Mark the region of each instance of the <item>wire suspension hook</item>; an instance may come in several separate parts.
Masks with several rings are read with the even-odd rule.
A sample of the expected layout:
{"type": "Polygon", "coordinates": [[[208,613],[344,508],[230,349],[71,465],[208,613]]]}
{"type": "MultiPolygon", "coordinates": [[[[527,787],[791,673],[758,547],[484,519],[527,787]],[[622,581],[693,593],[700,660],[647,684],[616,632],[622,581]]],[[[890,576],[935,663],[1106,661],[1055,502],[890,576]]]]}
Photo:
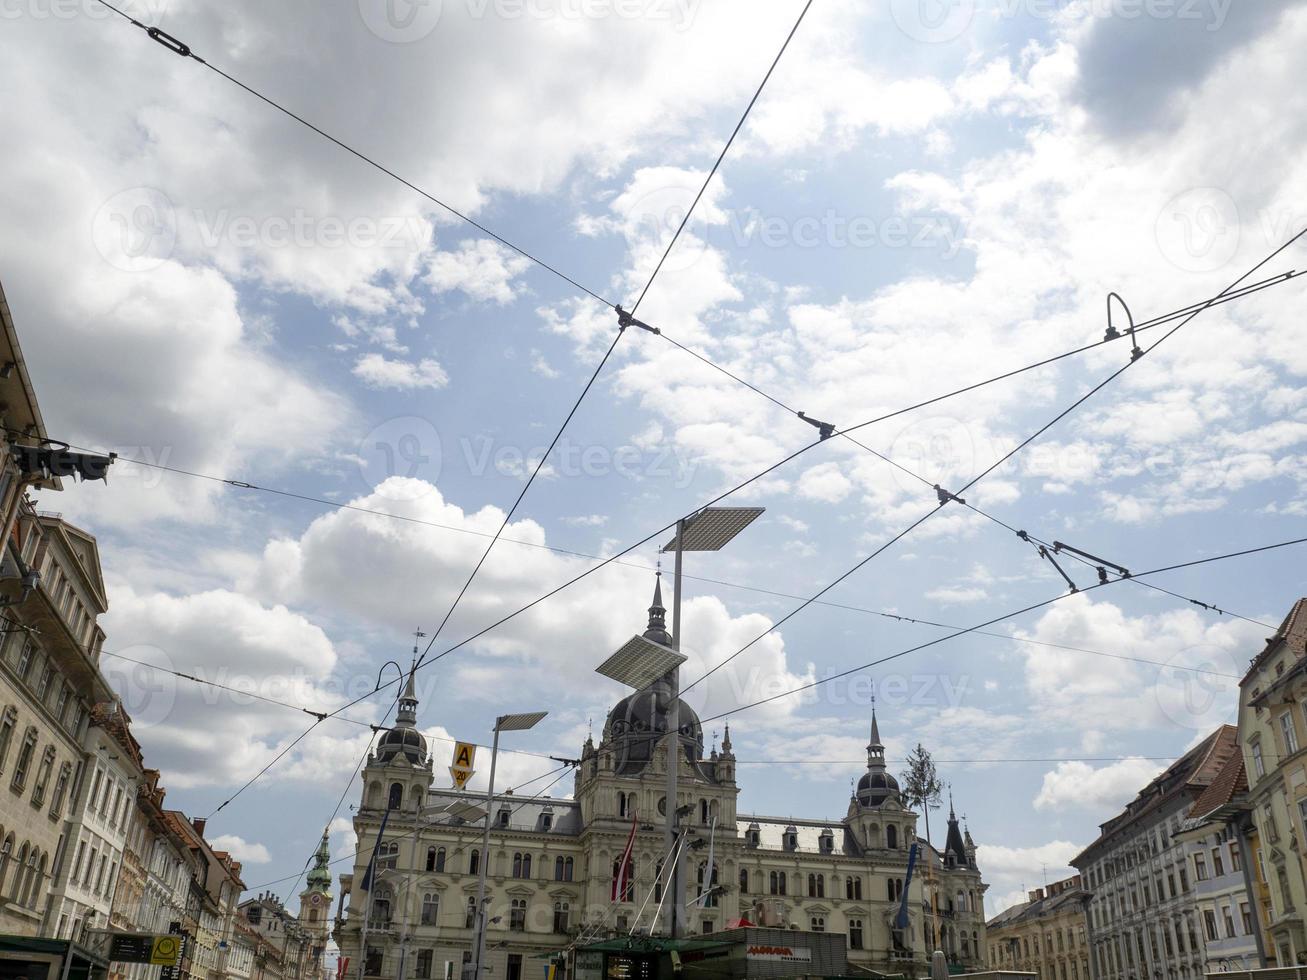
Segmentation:
{"type": "Polygon", "coordinates": [[[1131,311],[1119,293],[1111,292],[1107,298],[1107,318],[1108,324],[1105,336],[1106,341],[1116,340],[1123,336],[1117,329],[1113,321],[1113,299],[1117,302],[1125,314],[1129,325],[1127,330],[1133,345],[1131,355],[1132,362],[1142,357],[1144,352],[1138,346],[1136,335],[1136,326],[1131,311]]]}

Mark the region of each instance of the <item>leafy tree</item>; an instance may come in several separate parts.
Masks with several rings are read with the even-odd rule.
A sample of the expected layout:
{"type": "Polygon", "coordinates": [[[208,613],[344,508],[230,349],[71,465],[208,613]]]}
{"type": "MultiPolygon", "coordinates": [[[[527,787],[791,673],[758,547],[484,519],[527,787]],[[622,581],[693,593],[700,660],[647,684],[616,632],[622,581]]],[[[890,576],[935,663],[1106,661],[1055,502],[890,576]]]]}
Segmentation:
{"type": "Polygon", "coordinates": [[[931,843],[929,824],[929,809],[939,809],[941,804],[943,786],[938,777],[935,764],[929,752],[919,743],[908,759],[908,769],[900,775],[900,787],[903,798],[913,808],[920,809],[925,819],[927,842],[931,843]]]}

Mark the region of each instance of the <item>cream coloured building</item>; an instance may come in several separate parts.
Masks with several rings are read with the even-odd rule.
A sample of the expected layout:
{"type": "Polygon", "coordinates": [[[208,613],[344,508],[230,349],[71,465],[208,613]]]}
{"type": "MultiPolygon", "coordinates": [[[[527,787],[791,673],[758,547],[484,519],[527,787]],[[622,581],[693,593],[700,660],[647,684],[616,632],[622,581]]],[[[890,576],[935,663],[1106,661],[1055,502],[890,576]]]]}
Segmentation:
{"type": "Polygon", "coordinates": [[[1030,892],[1028,901],[1006,910],[989,921],[986,935],[988,967],[996,971],[1018,971],[1036,974],[1040,980],[1091,980],[1090,949],[1087,932],[1085,910],[1090,897],[1079,874],[1030,892]]]}
{"type": "MultiPolygon", "coordinates": [[[[504,794],[492,802],[490,854],[481,854],[483,823],[449,816],[459,804],[485,805],[481,794],[435,787],[432,760],[416,723],[418,702],[410,676],[393,729],[386,731],[364,768],[363,795],[354,822],[360,844],[353,873],[341,876],[343,908],[334,935],[352,975],[420,980],[461,974],[461,965],[471,960],[480,862],[489,860],[487,961],[494,980],[520,980],[540,967],[536,958],[586,938],[653,930],[662,895],[667,747],[667,691],[660,683],[622,699],[609,713],[598,745],[586,739],[570,799],[520,799],[504,794]],[[615,876],[633,824],[636,829],[629,889],[617,895],[615,876]],[[384,815],[387,821],[378,856],[383,860],[370,894],[361,888],[384,815]]],[[[929,947],[938,942],[961,968],[978,968],[984,961],[983,883],[975,861],[975,846],[952,815],[942,853],[916,839],[916,814],[903,805],[873,714],[867,767],[842,816],[825,819],[739,814],[735,759],[728,728],[720,750],[705,754],[702,729],[692,708],[680,702],[678,804],[688,812],[689,839],[703,842],[687,856],[682,902],[688,909],[687,933],[710,933],[740,919],[845,935],[851,964],[879,971],[926,973],[929,947]],[[694,905],[705,883],[716,881],[721,890],[694,905]],[[893,927],[906,893],[907,930],[893,927]],[[916,842],[923,856],[908,874],[909,851],[916,842]],[[714,867],[707,867],[710,835],[714,867]]],[[[660,592],[656,590],[645,637],[668,644],[660,592]]]]}
{"type": "Polygon", "coordinates": [[[1253,659],[1240,687],[1238,730],[1249,785],[1247,801],[1258,834],[1257,871],[1269,886],[1267,959],[1282,968],[1307,963],[1307,873],[1304,866],[1307,848],[1307,704],[1307,599],[1299,599],[1274,635],[1253,659]]]}

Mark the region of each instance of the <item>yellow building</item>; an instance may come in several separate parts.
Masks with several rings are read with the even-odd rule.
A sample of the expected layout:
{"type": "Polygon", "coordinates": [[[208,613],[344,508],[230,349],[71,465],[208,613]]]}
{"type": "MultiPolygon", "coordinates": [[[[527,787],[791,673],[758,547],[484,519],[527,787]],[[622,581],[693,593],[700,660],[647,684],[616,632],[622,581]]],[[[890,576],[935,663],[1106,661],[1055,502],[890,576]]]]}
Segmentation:
{"type": "Polygon", "coordinates": [[[1268,958],[1283,967],[1307,963],[1307,927],[1303,924],[1307,906],[1307,875],[1304,868],[1307,845],[1307,716],[1304,712],[1307,690],[1307,599],[1300,599],[1252,663],[1240,684],[1238,731],[1249,783],[1248,802],[1257,831],[1257,874],[1269,887],[1269,906],[1265,911],[1269,935],[1268,958]]]}
{"type": "Polygon", "coordinates": [[[1086,931],[1086,908],[1090,895],[1083,887],[1081,876],[1077,875],[1030,892],[1028,901],[1008,909],[991,919],[986,926],[986,962],[991,970],[1036,973],[1041,980],[1090,980],[1090,951],[1086,931]]]}

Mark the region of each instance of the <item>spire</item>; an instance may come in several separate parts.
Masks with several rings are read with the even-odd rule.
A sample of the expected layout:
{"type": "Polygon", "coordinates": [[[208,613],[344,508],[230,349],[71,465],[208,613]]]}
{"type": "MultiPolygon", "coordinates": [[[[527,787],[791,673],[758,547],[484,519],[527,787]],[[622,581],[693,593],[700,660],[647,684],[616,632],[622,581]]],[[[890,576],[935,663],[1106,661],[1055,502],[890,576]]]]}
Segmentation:
{"type": "Polygon", "coordinates": [[[946,864],[953,867],[956,863],[966,865],[968,861],[967,849],[955,811],[952,793],[950,786],[949,797],[950,806],[945,851],[946,864]],[[953,863],[949,863],[951,858],[953,863]]]}
{"type": "Polygon", "coordinates": [[[730,754],[732,749],[732,745],[730,737],[729,723],[726,723],[724,731],[724,735],[722,743],[722,750],[724,754],[730,754]]]}
{"type": "Polygon", "coordinates": [[[416,728],[418,700],[415,684],[416,664],[409,672],[404,689],[398,701],[398,708],[395,728],[416,728]]]}
{"type": "Polygon", "coordinates": [[[657,571],[656,575],[655,588],[652,603],[648,610],[649,616],[647,628],[643,634],[645,638],[666,646],[671,646],[672,641],[666,627],[666,609],[663,603],[661,591],[661,571],[657,571]]]}
{"type": "Polygon", "coordinates": [[[314,865],[307,875],[308,891],[330,892],[332,876],[329,868],[330,860],[330,854],[328,830],[324,830],[319,847],[314,856],[314,865]]]}
{"type": "Polygon", "coordinates": [[[884,772],[886,768],[885,753],[885,748],[881,740],[875,706],[874,694],[872,700],[872,717],[869,743],[867,747],[869,771],[878,772],[884,772]]]}

